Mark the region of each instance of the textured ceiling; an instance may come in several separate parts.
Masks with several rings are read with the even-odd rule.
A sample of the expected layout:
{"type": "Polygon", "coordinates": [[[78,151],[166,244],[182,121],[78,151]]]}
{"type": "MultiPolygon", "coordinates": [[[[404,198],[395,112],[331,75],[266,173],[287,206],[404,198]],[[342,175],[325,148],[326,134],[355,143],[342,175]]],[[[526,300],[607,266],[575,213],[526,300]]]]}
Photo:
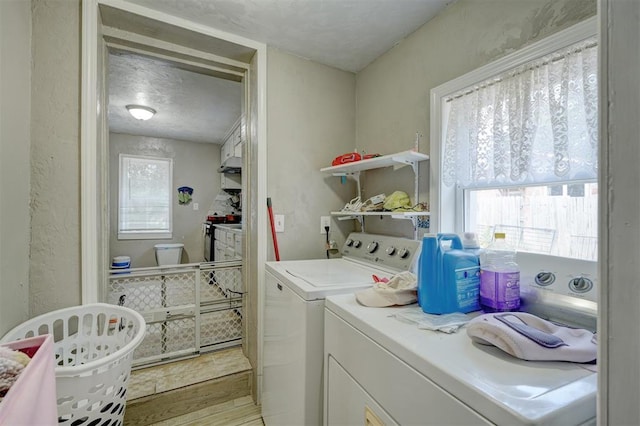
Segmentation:
{"type": "Polygon", "coordinates": [[[347,71],[356,72],[360,70],[433,17],[454,0],[128,0],[128,1],[271,45],[287,52],[347,71]]]}
{"type": "Polygon", "coordinates": [[[241,114],[242,83],[213,77],[182,69],[168,63],[132,54],[109,54],[109,110],[109,127],[112,132],[175,139],[188,141],[221,143],[226,133],[241,114]],[[138,104],[150,107],[157,111],[154,117],[147,121],[139,121],[133,118],[124,107],[129,104],[138,104]]]}
{"type": "MultiPolygon", "coordinates": [[[[454,0],[127,0],[127,1],[264,43],[295,55],[351,72],[359,71],[429,20],[454,0]]],[[[242,83],[197,73],[184,67],[127,53],[111,51],[109,63],[109,129],[114,132],[201,142],[220,143],[226,132],[241,114],[242,83]],[[157,114],[149,121],[141,122],[131,118],[124,106],[132,103],[142,104],[157,110],[157,114]]],[[[128,21],[106,6],[102,12],[106,25],[139,32],[146,28],[158,34],[164,34],[157,28],[151,28],[146,21],[131,21],[127,28],[128,21]]],[[[205,45],[218,45],[209,40],[205,45]]]]}

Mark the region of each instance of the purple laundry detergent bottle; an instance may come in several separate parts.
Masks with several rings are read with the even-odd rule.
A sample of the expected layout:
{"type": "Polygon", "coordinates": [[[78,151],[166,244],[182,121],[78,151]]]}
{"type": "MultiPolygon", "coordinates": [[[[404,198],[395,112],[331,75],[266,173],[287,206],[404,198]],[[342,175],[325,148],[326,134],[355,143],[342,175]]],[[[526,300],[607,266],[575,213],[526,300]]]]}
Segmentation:
{"type": "Polygon", "coordinates": [[[505,233],[495,233],[493,242],[480,253],[480,305],[485,312],[498,312],[517,311],[520,307],[520,269],[516,262],[516,252],[507,246],[505,233]]]}

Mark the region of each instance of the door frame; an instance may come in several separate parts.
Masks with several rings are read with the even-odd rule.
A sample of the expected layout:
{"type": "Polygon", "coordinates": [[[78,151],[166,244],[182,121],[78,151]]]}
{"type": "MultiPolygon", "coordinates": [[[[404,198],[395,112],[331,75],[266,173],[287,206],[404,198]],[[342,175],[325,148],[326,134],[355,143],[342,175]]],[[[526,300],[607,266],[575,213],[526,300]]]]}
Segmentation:
{"type": "Polygon", "coordinates": [[[255,325],[256,338],[248,342],[256,350],[250,350],[249,357],[254,367],[254,383],[258,400],[260,387],[256,382],[261,373],[261,333],[262,307],[256,301],[262,300],[264,269],[267,253],[267,212],[259,201],[267,199],[267,126],[266,122],[267,64],[267,45],[255,41],[121,0],[82,0],[81,62],[81,159],[81,299],[83,304],[101,302],[103,290],[106,284],[109,256],[105,240],[108,236],[107,209],[108,201],[103,185],[108,176],[103,159],[108,139],[106,112],[107,103],[102,82],[106,73],[104,68],[105,42],[102,35],[99,6],[103,5],[118,9],[123,12],[152,19],[163,25],[175,26],[255,50],[255,55],[247,67],[246,75],[253,74],[250,79],[256,84],[249,84],[249,78],[245,78],[245,111],[247,115],[248,141],[245,151],[247,155],[246,163],[251,181],[252,196],[244,195],[247,202],[245,207],[250,214],[245,214],[245,242],[243,252],[246,257],[244,269],[249,282],[246,287],[254,289],[256,294],[249,296],[251,300],[244,309],[249,326],[255,325]]]}

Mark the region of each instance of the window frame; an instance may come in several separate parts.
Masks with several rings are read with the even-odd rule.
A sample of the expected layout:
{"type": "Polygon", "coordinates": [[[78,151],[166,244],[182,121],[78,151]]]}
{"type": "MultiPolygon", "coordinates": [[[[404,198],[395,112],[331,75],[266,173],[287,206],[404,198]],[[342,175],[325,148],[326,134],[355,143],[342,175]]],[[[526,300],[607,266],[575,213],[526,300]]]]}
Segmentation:
{"type": "Polygon", "coordinates": [[[118,172],[119,176],[118,191],[117,225],[118,229],[117,234],[119,240],[139,240],[162,239],[173,239],[173,204],[172,199],[173,175],[173,170],[174,162],[172,158],[145,156],[119,153],[119,167],[118,172]],[[121,206],[123,201],[122,197],[123,173],[123,163],[126,157],[141,160],[145,160],[168,163],[169,167],[168,186],[168,221],[169,225],[167,230],[153,230],[145,231],[141,230],[129,231],[122,231],[120,228],[120,223],[121,206]]]}
{"type": "Polygon", "coordinates": [[[445,99],[449,96],[468,87],[554,52],[597,35],[597,17],[591,17],[567,29],[563,30],[481,67],[432,89],[430,93],[430,186],[429,190],[431,211],[430,222],[431,232],[454,232],[460,234],[464,232],[465,220],[465,192],[458,184],[447,188],[442,182],[441,176],[442,164],[442,154],[445,132],[443,104],[445,99]]]}

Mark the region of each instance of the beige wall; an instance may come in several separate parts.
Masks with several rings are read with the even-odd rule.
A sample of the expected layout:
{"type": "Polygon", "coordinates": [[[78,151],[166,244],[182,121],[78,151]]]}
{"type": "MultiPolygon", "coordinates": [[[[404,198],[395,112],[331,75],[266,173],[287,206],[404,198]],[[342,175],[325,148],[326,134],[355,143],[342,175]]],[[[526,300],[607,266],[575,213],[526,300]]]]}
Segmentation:
{"type": "Polygon", "coordinates": [[[34,316],[48,311],[79,304],[81,300],[80,281],[80,154],[79,149],[80,107],[80,3],[74,0],[64,1],[36,0],[32,4],[32,31],[31,156],[31,228],[30,291],[30,314],[34,316]]]}
{"type": "MultiPolygon", "coordinates": [[[[355,187],[352,181],[342,186],[339,178],[325,175],[318,171],[322,168],[328,166],[336,156],[352,149],[355,139],[355,79],[353,74],[284,53],[270,47],[267,58],[268,64],[267,104],[268,116],[268,195],[272,200],[274,214],[283,214],[285,218],[285,232],[277,234],[280,256],[281,260],[320,258],[325,255],[325,236],[320,234],[320,217],[342,207],[345,199],[352,199],[355,187]]],[[[352,230],[353,224],[333,220],[331,238],[343,243],[345,232],[352,230]]],[[[272,242],[269,231],[269,261],[274,259],[272,242]]]]}
{"type": "MultiPolygon", "coordinates": [[[[458,0],[437,16],[356,75],[357,88],[356,147],[360,150],[385,154],[412,148],[417,130],[424,136],[419,151],[429,154],[429,97],[431,89],[516,50],[526,44],[543,38],[596,14],[596,0],[529,0],[525,1],[503,0],[458,0]]],[[[363,185],[367,197],[396,189],[412,188],[412,174],[405,170],[400,172],[378,171],[367,173],[363,185]]],[[[367,231],[392,233],[411,237],[412,228],[404,221],[369,221],[367,231]]],[[[428,201],[428,162],[421,165],[420,201],[428,201]]]]}
{"type": "Polygon", "coordinates": [[[125,134],[109,133],[110,177],[110,242],[109,246],[110,258],[120,255],[131,256],[132,267],[151,267],[156,265],[154,245],[168,243],[184,243],[182,263],[192,263],[204,261],[203,252],[203,226],[209,207],[220,190],[220,175],[217,171],[220,164],[220,145],[158,138],[135,136],[125,134]],[[172,191],[173,207],[173,238],[160,240],[117,240],[119,159],[119,153],[173,159],[173,186],[172,191]],[[194,189],[191,205],[178,205],[177,187],[188,186],[194,189]],[[199,210],[193,210],[194,203],[198,203],[199,210]]]}
{"type": "Polygon", "coordinates": [[[30,54],[31,42],[31,14],[29,2],[17,0],[0,1],[0,338],[7,331],[27,319],[29,312],[29,253],[30,231],[29,201],[30,181],[29,163],[30,141],[30,94],[31,58],[30,54]]]}

